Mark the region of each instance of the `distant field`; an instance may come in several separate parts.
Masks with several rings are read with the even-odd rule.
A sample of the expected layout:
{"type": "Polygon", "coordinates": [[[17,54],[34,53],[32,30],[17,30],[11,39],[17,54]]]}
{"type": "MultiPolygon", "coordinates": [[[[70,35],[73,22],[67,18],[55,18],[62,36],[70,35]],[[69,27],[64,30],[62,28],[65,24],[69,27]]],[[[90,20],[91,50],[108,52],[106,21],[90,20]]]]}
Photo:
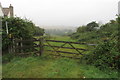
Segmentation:
{"type": "Polygon", "coordinates": [[[56,40],[69,41],[75,41],[76,42],[78,40],[74,40],[72,39],[68,36],[51,36],[52,37],[49,39],[56,40]]]}

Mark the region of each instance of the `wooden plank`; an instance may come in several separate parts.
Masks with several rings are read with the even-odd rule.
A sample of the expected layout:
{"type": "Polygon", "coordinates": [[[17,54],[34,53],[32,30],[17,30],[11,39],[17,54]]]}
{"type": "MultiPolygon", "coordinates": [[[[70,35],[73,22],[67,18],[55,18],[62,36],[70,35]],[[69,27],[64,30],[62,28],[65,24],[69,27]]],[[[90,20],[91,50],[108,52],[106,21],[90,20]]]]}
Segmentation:
{"type": "Polygon", "coordinates": [[[63,41],[51,40],[47,40],[45,41],[53,42],[57,42],[64,43],[68,43],[79,44],[86,44],[86,43],[74,42],[67,41],[63,41]]]}
{"type": "Polygon", "coordinates": [[[54,42],[65,43],[78,44],[86,45],[93,46],[97,46],[97,44],[92,44],[81,42],[83,43],[77,42],[65,41],[52,40],[47,40],[45,41],[54,42]]]}
{"type": "Polygon", "coordinates": [[[32,40],[15,40],[15,42],[24,42],[35,41],[31,39],[32,40]]]}
{"type": "Polygon", "coordinates": [[[40,39],[35,39],[23,40],[18,39],[14,41],[17,42],[28,42],[33,41],[31,42],[40,41],[40,39]]]}
{"type": "MultiPolygon", "coordinates": [[[[96,46],[98,44],[90,44],[82,42],[83,43],[77,42],[65,41],[52,40],[47,40],[45,41],[54,42],[66,43],[79,44],[80,44],[92,46],[96,46]]],[[[25,42],[34,41],[32,42],[36,41],[40,41],[41,37],[40,39],[37,39],[33,38],[35,39],[25,40],[18,40],[20,39],[14,41],[17,42],[25,42]]]]}
{"type": "MultiPolygon", "coordinates": [[[[70,47],[65,47],[57,46],[53,46],[51,47],[62,48],[71,49],[75,49],[70,47]]],[[[87,49],[77,48],[76,49],[85,51],[89,51],[87,49]]],[[[48,45],[43,45],[46,46],[50,46],[48,45]]]]}
{"type": "Polygon", "coordinates": [[[34,48],[34,46],[26,46],[20,47],[22,46],[18,46],[14,49],[23,49],[30,48],[34,48]]]}
{"type": "MultiPolygon", "coordinates": [[[[55,51],[61,53],[73,54],[78,54],[78,53],[69,52],[61,51],[55,51]]],[[[48,51],[55,52],[53,50],[45,50],[48,51]]],[[[79,54],[81,55],[82,55],[84,54],[79,54]]]]}

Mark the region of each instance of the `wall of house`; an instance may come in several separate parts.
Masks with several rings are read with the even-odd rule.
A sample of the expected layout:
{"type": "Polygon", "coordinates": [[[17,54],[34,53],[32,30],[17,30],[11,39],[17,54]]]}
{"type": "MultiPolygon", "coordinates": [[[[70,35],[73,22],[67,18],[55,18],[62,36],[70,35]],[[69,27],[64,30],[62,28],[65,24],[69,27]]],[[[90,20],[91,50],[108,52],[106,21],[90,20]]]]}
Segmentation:
{"type": "Polygon", "coordinates": [[[118,3],[118,13],[120,16],[120,0],[118,3]]]}
{"type": "Polygon", "coordinates": [[[9,19],[11,16],[10,11],[7,16],[9,19]]]}
{"type": "Polygon", "coordinates": [[[3,17],[4,16],[1,5],[0,7],[0,17],[3,17]]]}

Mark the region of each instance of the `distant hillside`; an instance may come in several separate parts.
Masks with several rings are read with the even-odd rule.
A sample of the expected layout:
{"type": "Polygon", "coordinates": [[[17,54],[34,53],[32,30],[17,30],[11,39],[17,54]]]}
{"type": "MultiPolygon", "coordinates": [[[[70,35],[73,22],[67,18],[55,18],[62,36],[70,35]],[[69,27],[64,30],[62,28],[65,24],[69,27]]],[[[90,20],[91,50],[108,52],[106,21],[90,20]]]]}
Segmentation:
{"type": "Polygon", "coordinates": [[[48,28],[50,29],[45,29],[45,33],[51,35],[67,35],[71,34],[76,31],[76,28],[48,28]]]}
{"type": "Polygon", "coordinates": [[[47,29],[63,29],[61,30],[66,29],[76,29],[76,27],[70,26],[41,26],[42,28],[47,29]]]}

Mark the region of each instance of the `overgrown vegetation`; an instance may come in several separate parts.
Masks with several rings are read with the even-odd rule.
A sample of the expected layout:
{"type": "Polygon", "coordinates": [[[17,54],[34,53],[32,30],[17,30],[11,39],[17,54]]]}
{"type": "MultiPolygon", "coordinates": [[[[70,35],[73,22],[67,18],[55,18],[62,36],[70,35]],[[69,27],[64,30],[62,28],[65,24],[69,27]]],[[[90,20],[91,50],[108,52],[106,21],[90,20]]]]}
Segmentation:
{"type": "MultiPolygon", "coordinates": [[[[35,36],[39,36],[38,35],[40,36],[44,34],[44,30],[38,27],[37,28],[33,22],[26,19],[22,19],[18,17],[14,17],[8,18],[6,17],[2,19],[2,47],[3,51],[7,51],[10,45],[12,45],[13,39],[22,39],[23,40],[28,39],[32,39],[34,35],[35,36]],[[8,25],[8,30],[7,28],[8,25]]],[[[30,45],[33,43],[31,42],[27,43],[23,43],[23,45],[30,45]]]]}
{"type": "MultiPolygon", "coordinates": [[[[3,68],[3,77],[6,78],[118,78],[118,73],[120,62],[120,55],[118,47],[119,45],[118,40],[119,36],[118,32],[118,28],[120,25],[120,19],[119,17],[115,20],[111,20],[110,22],[103,25],[99,26],[99,24],[94,21],[90,23],[89,22],[86,26],[82,26],[77,29],[76,33],[73,33],[71,36],[72,39],[69,39],[71,38],[65,36],[61,37],[53,37],[51,38],[55,40],[74,41],[79,41],[89,43],[93,43],[98,45],[91,51],[89,51],[82,56],[81,57],[80,55],[81,59],[78,63],[76,60],[63,58],[57,57],[52,57],[48,55],[50,52],[48,52],[44,51],[43,55],[38,57],[36,56],[31,55],[30,57],[24,58],[18,57],[12,54],[8,54],[3,56],[3,63],[4,61],[3,68]],[[8,62],[10,63],[5,63],[8,62]]],[[[18,18],[18,17],[14,18],[4,18],[3,21],[3,34],[2,32],[3,38],[3,50],[7,50],[9,47],[8,45],[12,44],[12,39],[31,39],[36,36],[39,36],[44,34],[44,30],[40,28],[35,26],[31,21],[18,18]],[[9,33],[7,35],[6,30],[6,26],[5,22],[7,21],[8,23],[8,29],[9,33]]],[[[86,46],[76,45],[73,46],[77,47],[86,48],[86,46]]],[[[61,44],[53,43],[51,44],[59,46],[61,44]]],[[[26,44],[28,45],[33,43],[31,42],[30,42],[26,44]]],[[[68,47],[68,45],[65,46],[68,47]]],[[[74,50],[69,50],[72,51],[74,50]]]]}
{"type": "Polygon", "coordinates": [[[120,27],[120,23],[119,23],[120,21],[119,16],[116,20],[112,20],[108,23],[105,24],[101,26],[99,26],[100,28],[101,29],[97,29],[94,27],[98,27],[99,24],[98,24],[94,22],[92,22],[88,24],[85,26],[80,27],[78,28],[76,33],[72,34],[71,37],[80,41],[86,42],[93,43],[97,44],[97,47],[92,51],[90,53],[83,56],[82,57],[81,61],[83,61],[87,63],[87,64],[91,64],[101,69],[110,69],[108,68],[117,69],[118,71],[119,67],[118,66],[120,62],[120,53],[118,47],[118,36],[119,38],[118,31],[118,27],[120,27]],[[88,26],[89,25],[91,26],[88,26]]]}

